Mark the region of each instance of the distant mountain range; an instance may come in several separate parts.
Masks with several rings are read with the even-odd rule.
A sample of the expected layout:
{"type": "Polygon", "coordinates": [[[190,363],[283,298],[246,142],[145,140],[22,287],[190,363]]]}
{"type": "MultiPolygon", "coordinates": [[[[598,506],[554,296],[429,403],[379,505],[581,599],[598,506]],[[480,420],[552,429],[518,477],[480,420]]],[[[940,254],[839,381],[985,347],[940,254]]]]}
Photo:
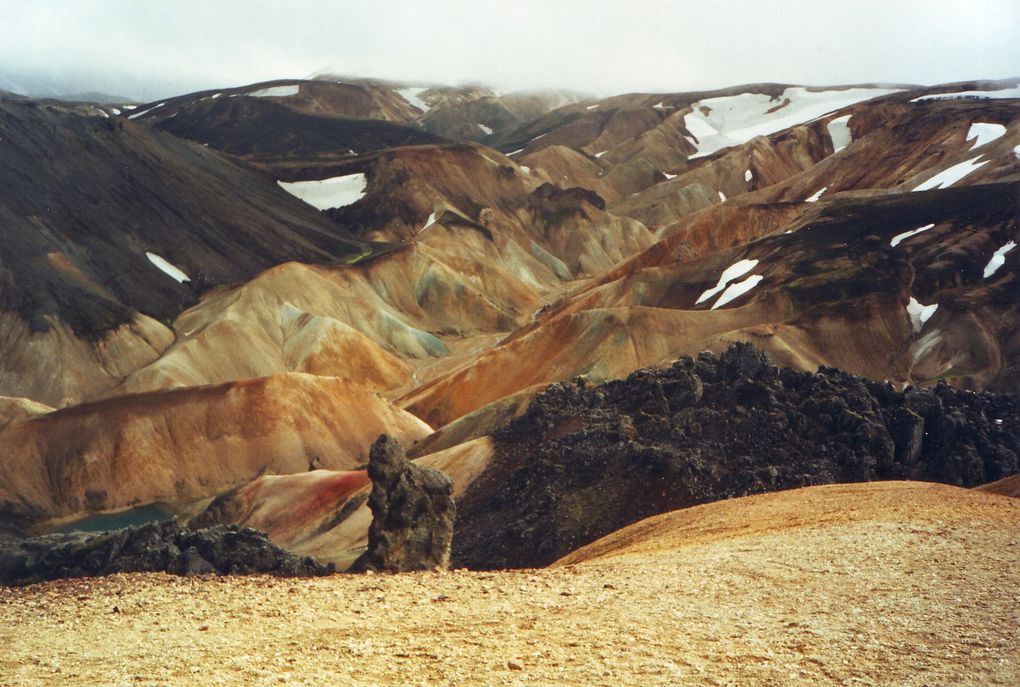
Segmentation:
{"type": "MultiPolygon", "coordinates": [[[[966,398],[968,426],[980,426],[995,465],[968,474],[970,444],[954,435],[951,402],[936,413],[927,395],[905,410],[811,409],[811,417],[865,415],[892,437],[937,426],[945,444],[924,453],[963,465],[926,472],[888,446],[906,474],[978,484],[1016,468],[1017,416],[980,414],[1009,403],[969,392],[1020,393],[1020,80],[920,86],[880,84],[825,87],[755,84],[697,93],[630,93],[597,100],[572,92],[501,93],[482,86],[446,86],[322,76],[201,91],[140,104],[91,93],[62,99],[0,96],[0,515],[23,526],[154,504],[184,515],[228,491],[250,510],[273,494],[266,476],[359,470],[376,434],[396,434],[423,461],[445,466],[461,485],[488,485],[471,507],[497,513],[502,491],[484,479],[511,478],[515,494],[539,487],[523,478],[571,468],[547,448],[567,435],[591,443],[593,432],[614,432],[614,471],[636,450],[632,430],[655,434],[655,451],[680,451],[697,413],[680,425],[656,403],[656,383],[632,383],[656,412],[615,407],[540,427],[528,408],[553,383],[600,384],[743,341],[791,370],[840,369],[895,392],[949,382],[966,398]],[[516,416],[537,423],[533,438],[495,441],[516,416]]],[[[342,564],[360,544],[352,503],[342,518],[294,526],[284,543],[342,564]]],[[[726,480],[743,456],[706,452],[715,494],[747,493],[726,480]]],[[[734,396],[735,412],[768,414],[777,392],[758,389],[734,396]]],[[[639,516],[628,511],[606,521],[619,528],[639,516]]],[[[834,480],[857,474],[846,455],[834,480]]],[[[663,509],[690,501],[662,497],[663,509]]],[[[572,483],[571,499],[592,494],[572,483]]],[[[795,484],[795,477],[754,484],[795,484]]]]}

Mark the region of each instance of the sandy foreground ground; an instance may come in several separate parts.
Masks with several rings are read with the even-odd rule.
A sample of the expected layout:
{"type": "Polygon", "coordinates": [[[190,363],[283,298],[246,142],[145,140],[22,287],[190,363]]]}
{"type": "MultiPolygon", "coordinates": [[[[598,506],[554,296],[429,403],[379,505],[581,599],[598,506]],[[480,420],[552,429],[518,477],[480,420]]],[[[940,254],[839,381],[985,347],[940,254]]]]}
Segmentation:
{"type": "Polygon", "coordinates": [[[337,576],[307,580],[265,578],[180,578],[162,575],[128,575],[0,589],[0,685],[818,685],[1020,685],[1020,500],[935,485],[887,483],[807,489],[714,504],[644,521],[577,553],[568,564],[543,570],[486,573],[462,571],[399,575],[337,576]]]}

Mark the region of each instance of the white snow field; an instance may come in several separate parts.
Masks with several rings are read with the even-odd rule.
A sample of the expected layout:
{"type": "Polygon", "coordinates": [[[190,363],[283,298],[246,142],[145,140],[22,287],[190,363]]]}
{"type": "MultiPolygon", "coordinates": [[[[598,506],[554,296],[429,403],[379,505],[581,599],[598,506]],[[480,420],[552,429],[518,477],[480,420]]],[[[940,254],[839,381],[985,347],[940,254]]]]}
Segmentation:
{"type": "Polygon", "coordinates": [[[841,90],[811,91],[801,87],[786,88],[778,100],[759,92],[705,99],[692,104],[692,111],[684,117],[685,126],[698,140],[696,157],[706,156],[727,147],[744,143],[759,135],[767,135],[812,120],[829,113],[857,103],[897,92],[901,89],[865,88],[853,88],[841,90]]]}
{"type": "Polygon", "coordinates": [[[852,133],[848,127],[848,123],[852,115],[845,115],[832,119],[827,124],[827,128],[833,147],[833,152],[836,153],[847,147],[852,141],[852,133]]]}
{"type": "Polygon", "coordinates": [[[152,264],[179,283],[186,281],[190,281],[190,277],[179,268],[168,261],[160,255],[150,252],[145,253],[152,264]]]}
{"type": "Polygon", "coordinates": [[[351,174],[319,180],[291,182],[277,181],[278,185],[286,191],[320,210],[332,209],[350,205],[364,197],[367,183],[366,176],[362,173],[351,174]]]}
{"type": "Polygon", "coordinates": [[[299,85],[285,85],[283,86],[270,87],[246,93],[245,95],[256,97],[285,97],[297,95],[300,89],[299,85]]]}
{"type": "Polygon", "coordinates": [[[930,178],[913,189],[913,191],[921,191],[939,188],[948,188],[974,171],[989,162],[988,159],[982,162],[978,162],[982,156],[980,155],[972,159],[952,166],[930,178]]]}
{"type": "Polygon", "coordinates": [[[424,112],[428,112],[431,108],[419,95],[429,89],[422,87],[409,87],[411,88],[397,89],[396,92],[410,104],[424,112]]]}
{"type": "Polygon", "coordinates": [[[761,275],[753,275],[740,282],[729,285],[711,309],[714,310],[749,292],[765,278],[761,275]]]}
{"type": "Polygon", "coordinates": [[[165,105],[165,102],[162,102],[141,112],[137,112],[128,116],[128,119],[132,120],[142,116],[165,105]]]}
{"type": "Polygon", "coordinates": [[[1018,244],[1014,241],[1009,241],[997,250],[995,252],[984,269],[983,276],[985,278],[992,276],[998,269],[1004,265],[1005,261],[1005,255],[1015,248],[1018,244]]]}
{"type": "Polygon", "coordinates": [[[908,304],[906,310],[911,322],[914,334],[920,332],[924,325],[936,311],[939,308],[937,303],[929,305],[923,305],[916,300],[912,295],[908,304]]]}
{"type": "Polygon", "coordinates": [[[760,262],[756,259],[743,259],[727,267],[721,275],[719,280],[716,286],[703,292],[696,302],[697,305],[711,298],[725,289],[730,282],[752,270],[760,262]]]}
{"type": "Polygon", "coordinates": [[[970,150],[978,148],[1003,136],[1006,132],[1006,127],[1001,124],[993,123],[975,122],[970,127],[966,139],[968,141],[975,139],[974,143],[970,150]]]}
{"type": "Polygon", "coordinates": [[[813,203],[818,201],[822,195],[827,189],[827,186],[823,187],[807,198],[806,198],[804,202],[813,203]]]}
{"type": "Polygon", "coordinates": [[[924,232],[934,227],[934,222],[921,227],[905,232],[899,234],[893,237],[890,241],[890,246],[894,247],[903,241],[916,235],[924,232]]]}

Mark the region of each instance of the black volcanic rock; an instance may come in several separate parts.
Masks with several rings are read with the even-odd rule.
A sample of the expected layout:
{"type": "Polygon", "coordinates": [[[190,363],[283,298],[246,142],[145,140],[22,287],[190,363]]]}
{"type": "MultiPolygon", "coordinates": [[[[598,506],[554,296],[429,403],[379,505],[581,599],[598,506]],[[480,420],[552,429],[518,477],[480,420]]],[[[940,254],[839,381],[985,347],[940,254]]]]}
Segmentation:
{"type": "Polygon", "coordinates": [[[192,531],[171,520],[108,532],[96,535],[77,533],[44,536],[12,542],[0,542],[0,584],[17,585],[63,578],[95,576],[124,572],[164,572],[181,575],[208,573],[225,574],[250,574],[261,573],[282,576],[312,576],[328,574],[333,571],[333,565],[323,566],[310,557],[300,558],[271,543],[264,533],[248,528],[221,526],[192,531]]]}
{"type": "Polygon", "coordinates": [[[720,357],[707,353],[681,359],[665,370],[638,370],[625,379],[590,387],[581,380],[553,385],[537,397],[526,413],[496,433],[497,459],[458,501],[459,517],[453,544],[452,565],[485,569],[545,565],[606,534],[650,515],[716,500],[818,484],[895,479],[927,480],[970,487],[1020,471],[1020,395],[957,391],[945,384],[905,392],[828,367],[812,373],[777,368],[748,344],[735,344],[720,357]]]}
{"type": "Polygon", "coordinates": [[[352,565],[350,570],[356,572],[371,570],[394,572],[443,569],[448,566],[456,508],[452,496],[453,483],[442,471],[413,464],[407,460],[405,452],[396,440],[383,434],[371,447],[368,473],[373,485],[368,503],[373,515],[368,537],[368,548],[352,565]]]}

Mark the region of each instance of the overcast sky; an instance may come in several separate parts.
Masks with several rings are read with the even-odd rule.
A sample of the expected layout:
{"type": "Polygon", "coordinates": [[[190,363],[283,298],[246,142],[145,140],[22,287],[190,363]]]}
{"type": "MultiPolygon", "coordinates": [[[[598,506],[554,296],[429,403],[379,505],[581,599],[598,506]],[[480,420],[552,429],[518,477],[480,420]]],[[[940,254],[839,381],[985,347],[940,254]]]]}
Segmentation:
{"type": "Polygon", "coordinates": [[[302,78],[321,71],[403,80],[451,83],[478,81],[505,88],[563,87],[603,95],[631,91],[680,91],[770,80],[814,85],[868,82],[935,83],[1020,76],[1020,0],[694,0],[507,0],[362,0],[0,0],[0,89],[46,81],[73,90],[100,90],[147,100],[188,91],[283,78],[302,78]]]}

